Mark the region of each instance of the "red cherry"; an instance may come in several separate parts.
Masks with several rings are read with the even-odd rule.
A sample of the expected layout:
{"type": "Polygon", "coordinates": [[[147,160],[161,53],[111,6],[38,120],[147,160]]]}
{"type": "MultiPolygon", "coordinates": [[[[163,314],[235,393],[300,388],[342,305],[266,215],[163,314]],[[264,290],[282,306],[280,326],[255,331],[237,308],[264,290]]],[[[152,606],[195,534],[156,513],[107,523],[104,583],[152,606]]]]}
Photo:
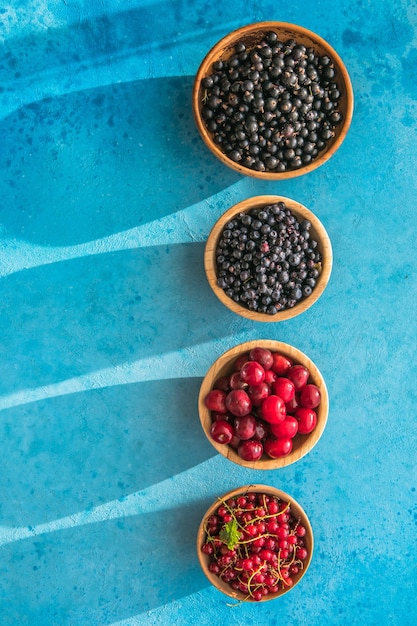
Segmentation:
{"type": "Polygon", "coordinates": [[[286,375],[295,385],[295,390],[298,391],[302,389],[307,383],[310,375],[309,370],[304,366],[300,364],[296,364],[298,365],[294,365],[287,370],[286,375]]]}
{"type": "Polygon", "coordinates": [[[256,420],[255,433],[253,437],[253,438],[259,440],[263,440],[267,437],[268,433],[269,435],[267,427],[264,421],[260,420],[256,420]]]}
{"type": "Polygon", "coordinates": [[[294,364],[291,359],[287,357],[282,354],[275,352],[273,355],[273,363],[271,367],[274,372],[279,375],[286,375],[287,370],[294,364]]]}
{"type": "Polygon", "coordinates": [[[290,438],[280,438],[274,439],[270,438],[265,441],[264,447],[266,454],[272,458],[279,458],[288,455],[292,450],[293,444],[293,440],[290,438]]]}
{"type": "Polygon", "coordinates": [[[305,407],[300,407],[295,411],[294,416],[298,422],[298,433],[303,434],[307,434],[311,433],[314,429],[317,423],[317,416],[316,412],[312,409],[304,408],[305,407]]]}
{"type": "Polygon", "coordinates": [[[236,417],[234,421],[234,434],[242,440],[248,440],[254,437],[256,430],[256,420],[254,416],[250,414],[239,417],[236,417]]]}
{"type": "Polygon", "coordinates": [[[247,392],[254,406],[259,406],[264,399],[270,395],[270,390],[269,385],[265,382],[263,382],[254,386],[250,386],[247,390],[247,392]]]}
{"type": "Polygon", "coordinates": [[[213,389],[219,389],[224,391],[228,391],[229,389],[229,377],[227,376],[223,376],[216,380],[213,386],[213,389]]]}
{"type": "Polygon", "coordinates": [[[247,415],[251,412],[252,408],[252,403],[248,395],[245,390],[241,389],[237,389],[231,391],[226,395],[225,402],[226,409],[231,413],[236,416],[240,416],[247,415]]]}
{"type": "Polygon", "coordinates": [[[242,380],[240,376],[240,372],[235,371],[230,375],[229,380],[229,389],[227,390],[238,389],[242,389],[247,387],[247,384],[243,381],[242,380]]]}
{"type": "Polygon", "coordinates": [[[277,376],[277,374],[271,369],[267,369],[269,370],[265,370],[265,375],[264,382],[269,385],[270,385],[276,380],[277,376]]]}
{"type": "Polygon", "coordinates": [[[320,403],[321,399],[321,394],[320,390],[316,385],[312,384],[306,384],[302,389],[300,393],[299,400],[300,403],[303,407],[313,409],[317,407],[320,403]]]}
{"type": "Polygon", "coordinates": [[[261,442],[253,440],[248,440],[241,443],[238,448],[238,453],[240,457],[244,460],[249,461],[254,461],[258,460],[262,457],[263,451],[263,446],[261,442]]]}
{"type": "Polygon", "coordinates": [[[271,424],[270,429],[273,435],[278,438],[288,438],[292,439],[296,435],[298,431],[298,422],[296,418],[292,416],[287,416],[283,421],[276,424],[271,424]]]}
{"type": "Polygon", "coordinates": [[[262,403],[260,408],[261,416],[264,420],[270,423],[276,423],[280,422],[284,420],[286,416],[286,407],[284,402],[278,395],[270,394],[262,403]]]}
{"type": "Polygon", "coordinates": [[[210,435],[214,441],[218,442],[216,443],[226,444],[230,443],[234,435],[234,431],[232,425],[228,422],[224,420],[214,421],[211,426],[210,431],[210,435]]]}
{"type": "Polygon", "coordinates": [[[296,393],[290,402],[286,403],[287,413],[288,414],[294,414],[295,410],[300,406],[299,404],[298,395],[300,395],[296,393]]]}
{"type": "Polygon", "coordinates": [[[218,389],[213,389],[206,395],[205,400],[205,405],[209,410],[214,411],[221,413],[227,413],[227,409],[225,404],[225,400],[227,395],[225,391],[218,389]]]}
{"type": "Polygon", "coordinates": [[[256,361],[261,364],[264,369],[267,370],[271,368],[273,363],[273,354],[269,349],[260,347],[255,347],[250,351],[249,356],[250,360],[256,361]]]}
{"type": "Polygon", "coordinates": [[[272,382],[272,387],[273,393],[281,397],[284,401],[286,403],[290,402],[294,398],[295,394],[295,386],[293,382],[289,378],[283,377],[278,377],[273,384],[272,382]]]}
{"type": "Polygon", "coordinates": [[[249,353],[245,353],[236,358],[235,362],[234,367],[236,371],[240,371],[240,370],[245,363],[249,360],[249,353]]]}
{"type": "Polygon", "coordinates": [[[261,364],[256,361],[247,361],[242,367],[240,371],[240,376],[241,380],[251,386],[256,385],[262,383],[265,377],[265,371],[261,364]]]}

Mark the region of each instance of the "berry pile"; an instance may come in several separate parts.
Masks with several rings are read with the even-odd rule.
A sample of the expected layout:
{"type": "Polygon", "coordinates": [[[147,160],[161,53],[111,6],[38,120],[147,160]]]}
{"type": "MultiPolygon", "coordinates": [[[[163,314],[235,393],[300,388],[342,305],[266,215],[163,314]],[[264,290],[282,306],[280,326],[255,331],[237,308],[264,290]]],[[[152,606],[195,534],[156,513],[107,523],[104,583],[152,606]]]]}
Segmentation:
{"type": "Polygon", "coordinates": [[[290,502],[282,500],[277,496],[254,492],[248,492],[220,502],[215,512],[206,519],[204,524],[205,538],[201,549],[209,558],[208,570],[228,583],[232,589],[243,594],[245,600],[259,601],[269,594],[274,594],[293,585],[302,572],[304,563],[309,555],[305,540],[307,529],[293,513],[290,502]]]}
{"type": "Polygon", "coordinates": [[[227,60],[214,62],[212,73],[202,80],[202,103],[201,114],[207,130],[220,150],[230,159],[252,170],[278,173],[298,169],[313,162],[322,152],[335,134],[335,129],[343,119],[340,109],[341,89],[338,83],[334,61],[327,55],[320,55],[312,48],[298,43],[293,39],[280,41],[276,32],[267,32],[259,44],[248,47],[241,41],[236,44],[232,56],[227,60]]]}
{"type": "Polygon", "coordinates": [[[218,378],[204,399],[205,405],[210,411],[211,418],[210,435],[215,442],[232,446],[236,451],[240,458],[246,461],[257,461],[263,457],[276,458],[287,456],[293,450],[294,438],[298,433],[304,435],[312,432],[317,424],[317,408],[321,401],[321,390],[311,381],[309,369],[280,353],[261,347],[255,347],[235,359],[231,373],[218,378]]]}
{"type": "Polygon", "coordinates": [[[256,208],[238,214],[224,226],[215,250],[217,284],[227,296],[240,305],[252,311],[274,315],[281,310],[293,308],[298,302],[311,295],[321,271],[322,265],[322,257],[318,247],[318,243],[311,235],[311,224],[309,220],[298,220],[283,201],[273,204],[256,208]]]}

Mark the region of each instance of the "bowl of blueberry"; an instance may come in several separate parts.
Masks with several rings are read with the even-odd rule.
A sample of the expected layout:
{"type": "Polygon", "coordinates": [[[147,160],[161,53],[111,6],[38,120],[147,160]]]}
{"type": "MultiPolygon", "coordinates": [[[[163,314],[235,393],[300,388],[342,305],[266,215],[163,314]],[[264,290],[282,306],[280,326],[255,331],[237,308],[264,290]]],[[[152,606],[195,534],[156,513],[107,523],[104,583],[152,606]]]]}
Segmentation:
{"type": "Polygon", "coordinates": [[[312,450],[323,434],[328,419],[329,399],[325,381],[319,369],[309,357],[297,348],[279,341],[257,339],[237,345],[224,353],[212,364],[202,382],[198,399],[198,408],[201,425],[206,436],[217,452],[236,464],[252,469],[267,470],[277,469],[297,462],[312,450]]]}
{"type": "Polygon", "coordinates": [[[213,503],[202,518],[197,535],[197,552],[201,568],[208,579],[219,591],[239,602],[260,602],[276,599],[294,588],[306,573],[312,558],[314,543],[313,531],[308,516],[300,504],[293,498],[281,490],[262,484],[246,485],[229,491],[213,503]]]}
{"type": "Polygon", "coordinates": [[[301,314],[317,302],[327,286],[331,273],[333,260],[332,247],[327,231],[315,214],[297,201],[282,196],[264,195],[248,198],[229,208],[216,222],[210,232],[205,246],[204,261],[206,277],[214,293],[225,306],[238,315],[260,322],[276,322],[283,321],[301,314]]]}
{"type": "Polygon", "coordinates": [[[245,26],[226,35],[208,52],[199,67],[193,84],[192,105],[195,122],[204,143],[219,160],[241,174],[264,179],[279,180],[303,175],[324,164],[340,147],[346,136],[352,120],[354,98],[350,77],[340,56],[322,37],[300,26],[283,22],[262,22],[245,26]]]}

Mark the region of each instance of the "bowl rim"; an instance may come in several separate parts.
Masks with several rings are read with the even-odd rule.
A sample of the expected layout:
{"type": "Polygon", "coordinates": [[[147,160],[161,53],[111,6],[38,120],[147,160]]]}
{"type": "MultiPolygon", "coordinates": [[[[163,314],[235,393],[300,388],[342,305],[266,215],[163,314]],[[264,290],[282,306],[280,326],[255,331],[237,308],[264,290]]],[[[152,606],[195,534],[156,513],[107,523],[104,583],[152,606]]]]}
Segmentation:
{"type": "Polygon", "coordinates": [[[204,266],[207,279],[212,290],[217,297],[229,310],[245,318],[260,322],[278,322],[287,320],[297,316],[304,312],[316,303],[323,293],[330,279],[333,263],[333,254],[330,238],[320,219],[308,208],[294,199],[277,195],[261,195],[250,197],[238,202],[225,211],[216,221],[211,230],[206,241],[204,253],[204,266]],[[215,258],[215,250],[225,224],[237,214],[241,212],[246,212],[253,208],[257,208],[282,201],[297,218],[307,219],[311,222],[313,230],[317,235],[319,250],[322,255],[322,269],[311,295],[299,301],[294,307],[282,310],[273,315],[252,311],[231,299],[217,283],[217,272],[215,258]]]}
{"type": "Polygon", "coordinates": [[[290,465],[297,462],[309,453],[317,444],[321,438],[327,424],[329,412],[329,395],[325,380],[317,365],[312,361],[310,357],[299,349],[287,343],[269,339],[253,339],[236,345],[222,353],[211,365],[201,383],[198,398],[198,409],[201,426],[206,437],[217,452],[233,463],[254,470],[276,470],[290,465]],[[205,405],[204,399],[209,390],[213,388],[213,384],[239,355],[247,352],[256,347],[264,347],[291,356],[296,363],[302,363],[309,369],[310,377],[319,388],[321,392],[321,401],[317,411],[317,424],[313,431],[306,435],[296,435],[294,439],[298,445],[287,455],[276,459],[270,458],[264,454],[258,461],[247,461],[240,458],[237,452],[230,445],[217,443],[210,437],[209,428],[211,421],[211,414],[205,405]]]}
{"type": "Polygon", "coordinates": [[[313,31],[302,26],[290,22],[276,21],[261,21],[251,23],[235,29],[225,35],[212,46],[202,59],[195,76],[192,91],[192,109],[195,122],[202,140],[212,153],[225,165],[242,175],[267,180],[284,180],[304,175],[318,168],[328,161],[340,147],[345,139],[352,122],[354,107],[354,94],[351,79],[345,64],[341,57],[329,42],[313,31]],[[339,131],[327,149],[310,163],[299,168],[282,172],[259,172],[231,160],[212,142],[210,134],[207,130],[201,118],[200,111],[200,97],[201,81],[207,73],[208,69],[217,58],[221,49],[232,51],[232,46],[237,37],[244,37],[255,31],[264,32],[268,30],[288,30],[288,36],[296,37],[297,33],[324,49],[337,66],[345,92],[346,112],[339,131]]]}
{"type": "Polygon", "coordinates": [[[281,590],[275,594],[268,595],[262,598],[261,602],[277,599],[292,590],[299,583],[306,573],[311,563],[314,550],[314,534],[310,520],[302,505],[294,498],[286,492],[273,486],[257,483],[253,483],[236,488],[230,490],[217,498],[210,506],[202,517],[198,528],[196,540],[197,553],[200,566],[207,579],[220,592],[238,601],[251,602],[255,601],[246,598],[242,592],[233,590],[228,584],[224,582],[217,576],[208,570],[207,566],[209,559],[201,550],[205,536],[205,531],[204,524],[209,515],[213,513],[220,503],[228,499],[247,492],[263,492],[269,495],[274,495],[289,502],[294,513],[301,519],[307,531],[306,535],[308,544],[308,556],[304,563],[303,569],[297,577],[292,586],[281,590]]]}

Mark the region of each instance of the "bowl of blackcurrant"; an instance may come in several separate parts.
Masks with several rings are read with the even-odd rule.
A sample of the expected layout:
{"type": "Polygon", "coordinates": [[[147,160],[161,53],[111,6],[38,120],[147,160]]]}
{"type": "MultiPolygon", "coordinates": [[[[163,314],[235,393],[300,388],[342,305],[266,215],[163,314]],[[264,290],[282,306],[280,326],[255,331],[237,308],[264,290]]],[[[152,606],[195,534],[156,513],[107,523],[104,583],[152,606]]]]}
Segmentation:
{"type": "Polygon", "coordinates": [[[195,122],[204,143],[219,160],[241,174],[258,178],[278,180],[303,175],[324,164],[338,149],[346,137],[353,115],[354,97],[350,77],[340,56],[322,37],[300,26],[288,23],[271,21],[247,25],[226,35],[206,54],[196,73],[192,95],[192,105],[195,122]]]}
{"type": "Polygon", "coordinates": [[[220,497],[212,504],[203,517],[198,530],[197,539],[197,553],[202,570],[210,582],[221,592],[239,602],[260,602],[276,599],[291,590],[304,576],[312,559],[314,540],[312,528],[307,515],[301,505],[293,498],[281,490],[263,484],[254,484],[245,486],[232,490],[220,497]]]}
{"type": "Polygon", "coordinates": [[[277,469],[298,461],[312,450],[323,434],[328,419],[329,401],[327,387],[321,372],[312,360],[300,350],[288,344],[279,341],[258,339],[242,343],[226,351],[212,364],[202,382],[199,393],[198,406],[201,425],[206,436],[217,452],[236,464],[252,469],[266,470],[277,469]]]}
{"type": "Polygon", "coordinates": [[[299,315],[312,306],[324,292],[331,274],[333,259],[331,241],[324,226],[314,213],[297,201],[283,196],[265,195],[248,198],[229,208],[216,222],[209,233],[204,252],[204,264],[207,279],[214,293],[225,306],[238,315],[260,322],[280,322],[299,315]]]}

